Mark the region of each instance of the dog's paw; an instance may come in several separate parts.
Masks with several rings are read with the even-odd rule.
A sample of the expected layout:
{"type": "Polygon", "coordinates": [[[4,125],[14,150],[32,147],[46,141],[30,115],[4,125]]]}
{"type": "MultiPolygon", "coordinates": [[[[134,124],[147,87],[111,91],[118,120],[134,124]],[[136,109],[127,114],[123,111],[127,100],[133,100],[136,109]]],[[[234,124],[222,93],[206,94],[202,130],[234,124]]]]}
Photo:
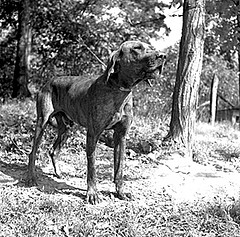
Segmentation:
{"type": "Polygon", "coordinates": [[[117,192],[116,195],[117,198],[121,200],[129,201],[133,200],[132,194],[130,193],[117,192]]]}
{"type": "Polygon", "coordinates": [[[93,192],[92,190],[92,192],[88,191],[87,194],[87,203],[94,205],[99,203],[100,201],[98,195],[96,191],[93,192]]]}

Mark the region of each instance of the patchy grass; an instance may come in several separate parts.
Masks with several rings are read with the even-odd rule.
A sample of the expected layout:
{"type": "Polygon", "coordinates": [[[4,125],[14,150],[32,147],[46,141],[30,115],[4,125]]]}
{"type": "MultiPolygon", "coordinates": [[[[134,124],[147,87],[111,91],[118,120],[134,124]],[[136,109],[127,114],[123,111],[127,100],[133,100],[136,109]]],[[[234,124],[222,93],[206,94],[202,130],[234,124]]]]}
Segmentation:
{"type": "Polygon", "coordinates": [[[227,123],[217,124],[213,126],[203,123],[199,123],[196,129],[196,140],[194,145],[195,155],[195,161],[196,161],[202,164],[209,165],[214,165],[217,170],[229,171],[233,172],[235,170],[240,171],[240,158],[239,160],[240,154],[240,131],[234,129],[231,125],[227,123]]]}
{"type": "Polygon", "coordinates": [[[168,196],[162,197],[161,200],[156,200],[140,205],[131,202],[109,201],[103,204],[95,206],[86,205],[80,199],[56,194],[46,194],[33,189],[5,187],[1,190],[0,235],[3,236],[140,236],[240,236],[240,231],[237,223],[233,222],[225,206],[216,202],[212,204],[208,203],[197,202],[193,204],[185,203],[175,205],[168,196]]]}
{"type": "MultiPolygon", "coordinates": [[[[227,196],[217,196],[212,200],[201,199],[185,202],[177,202],[168,190],[160,185],[164,176],[158,172],[162,158],[168,151],[162,151],[159,146],[167,128],[156,121],[136,118],[128,138],[128,153],[125,170],[126,189],[133,192],[134,200],[127,202],[116,199],[113,194],[114,188],[112,181],[112,156],[113,150],[100,142],[98,146],[97,172],[101,200],[100,204],[93,206],[85,203],[86,183],[85,131],[74,126],[71,131],[71,136],[64,147],[59,158],[62,169],[62,179],[56,179],[51,175],[52,170],[47,151],[55,136],[52,128],[47,131],[39,150],[38,159],[38,173],[39,185],[34,188],[27,188],[24,183],[29,152],[31,148],[32,135],[35,123],[35,105],[31,100],[21,101],[11,100],[0,106],[0,223],[0,237],[27,236],[126,236],[132,237],[153,236],[169,237],[180,236],[192,237],[203,236],[211,237],[216,236],[240,236],[240,203],[238,199],[227,196]],[[155,160],[151,159],[151,154],[157,154],[155,160]],[[154,173],[158,173],[158,179],[155,179],[154,173]],[[151,181],[155,181],[154,186],[151,181]]],[[[213,127],[207,124],[199,123],[196,130],[195,153],[195,161],[202,165],[214,167],[216,171],[222,171],[228,173],[239,171],[239,144],[240,132],[226,124],[218,124],[213,127]]],[[[186,174],[180,177],[187,178],[186,174]]]]}

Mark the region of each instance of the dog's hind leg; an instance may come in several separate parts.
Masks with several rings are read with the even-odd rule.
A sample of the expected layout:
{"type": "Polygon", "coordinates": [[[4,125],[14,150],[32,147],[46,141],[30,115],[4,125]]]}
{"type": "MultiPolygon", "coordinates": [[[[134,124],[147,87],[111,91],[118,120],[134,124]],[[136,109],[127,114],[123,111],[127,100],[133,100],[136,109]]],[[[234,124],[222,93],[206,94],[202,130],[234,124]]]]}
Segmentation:
{"type": "Polygon", "coordinates": [[[36,154],[40,144],[43,134],[53,110],[48,97],[45,98],[43,94],[40,94],[37,99],[37,119],[36,123],[34,136],[33,141],[32,150],[29,156],[28,170],[27,183],[28,186],[32,186],[37,185],[36,178],[35,164],[36,158],[36,154]]]}
{"type": "Polygon", "coordinates": [[[36,180],[35,167],[36,154],[42,137],[47,124],[47,119],[42,117],[38,117],[40,118],[37,118],[37,122],[36,126],[35,131],[33,142],[32,150],[30,154],[29,154],[28,173],[27,182],[28,186],[33,186],[37,184],[36,180]]]}
{"type": "Polygon", "coordinates": [[[68,128],[67,127],[64,120],[63,115],[62,113],[57,113],[55,116],[57,122],[57,126],[58,132],[57,138],[53,145],[53,146],[49,154],[51,158],[54,170],[54,173],[56,177],[60,178],[60,170],[56,163],[55,158],[57,158],[60,152],[60,150],[63,145],[66,141],[68,136],[67,135],[68,128]]]}

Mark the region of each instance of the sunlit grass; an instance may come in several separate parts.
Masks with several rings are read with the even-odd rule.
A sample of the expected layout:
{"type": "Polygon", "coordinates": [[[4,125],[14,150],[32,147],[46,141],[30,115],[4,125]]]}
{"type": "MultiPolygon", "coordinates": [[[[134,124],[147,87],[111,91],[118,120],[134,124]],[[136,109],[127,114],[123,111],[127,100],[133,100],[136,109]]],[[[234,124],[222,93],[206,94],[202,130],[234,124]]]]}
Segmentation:
{"type": "Polygon", "coordinates": [[[194,204],[182,203],[177,206],[166,196],[166,199],[159,202],[150,202],[143,206],[128,202],[111,202],[98,206],[85,205],[82,201],[76,198],[71,198],[56,194],[47,194],[23,188],[14,187],[9,187],[0,190],[0,223],[0,236],[133,236],[167,236],[205,236],[210,233],[214,236],[238,236],[240,233],[237,223],[234,223],[232,217],[238,219],[239,208],[229,209],[224,203],[224,199],[220,204],[218,200],[214,203],[209,203],[197,202],[194,204]]]}
{"type": "MultiPolygon", "coordinates": [[[[137,174],[132,175],[134,183],[138,182],[139,189],[145,198],[144,203],[139,201],[138,195],[133,201],[121,201],[104,192],[101,194],[102,202],[95,206],[87,205],[82,195],[85,191],[72,190],[66,192],[54,188],[49,190],[43,186],[36,188],[27,188],[22,181],[24,177],[28,160],[28,154],[31,148],[32,136],[36,118],[35,109],[35,102],[30,100],[24,101],[11,100],[0,106],[0,126],[1,130],[0,151],[0,174],[12,176],[13,180],[18,178],[21,182],[9,184],[0,183],[0,237],[31,236],[114,236],[160,236],[164,237],[175,236],[240,236],[239,219],[240,208],[239,200],[232,200],[229,205],[229,200],[217,198],[211,202],[202,200],[186,203],[175,203],[170,194],[163,190],[159,193],[149,188],[148,192],[142,185],[137,174]],[[16,176],[20,173],[23,177],[16,176]]],[[[240,154],[239,145],[240,132],[228,124],[218,124],[214,126],[204,123],[198,123],[196,127],[196,133],[194,146],[195,158],[198,163],[208,165],[217,164],[219,160],[237,167],[240,154]]],[[[156,119],[136,117],[128,136],[128,149],[136,149],[137,155],[133,158],[133,162],[139,162],[135,172],[141,171],[151,166],[151,162],[146,165],[140,161],[143,154],[143,141],[149,143],[153,149],[161,149],[160,144],[168,129],[167,125],[156,119]]],[[[66,184],[70,176],[86,181],[85,136],[76,126],[71,130],[71,136],[62,150],[59,159],[64,171],[63,180],[57,181],[52,180],[50,175],[48,186],[51,186],[51,181],[57,185],[71,187],[66,184]],[[71,166],[71,170],[66,168],[71,166]]],[[[112,148],[105,147],[101,142],[98,148],[99,160],[99,169],[102,175],[99,179],[102,183],[106,175],[109,175],[107,170],[112,163],[112,148]],[[100,165],[104,161],[105,166],[100,165]]],[[[38,155],[39,169],[51,163],[47,153],[54,138],[54,130],[48,130],[45,135],[38,155]]],[[[110,183],[112,178],[110,174],[106,182],[110,183]]]]}

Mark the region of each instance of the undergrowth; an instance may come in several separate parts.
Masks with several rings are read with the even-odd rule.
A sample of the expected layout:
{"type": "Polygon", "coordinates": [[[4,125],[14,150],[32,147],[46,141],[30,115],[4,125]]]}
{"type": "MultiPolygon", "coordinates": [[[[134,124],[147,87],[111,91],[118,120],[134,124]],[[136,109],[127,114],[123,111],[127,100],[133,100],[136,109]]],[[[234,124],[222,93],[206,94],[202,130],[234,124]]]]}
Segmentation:
{"type": "MultiPolygon", "coordinates": [[[[190,237],[205,236],[209,237],[216,236],[240,236],[240,204],[239,200],[234,200],[229,204],[226,200],[217,197],[212,202],[200,201],[176,203],[166,191],[155,193],[138,187],[146,198],[144,203],[137,200],[127,202],[116,199],[107,193],[102,193],[103,201],[99,205],[93,206],[86,204],[84,198],[73,191],[64,192],[56,189],[47,190],[47,186],[55,182],[58,186],[67,185],[61,181],[54,181],[48,177],[46,186],[35,188],[26,188],[24,180],[36,117],[35,112],[35,104],[32,100],[21,101],[11,100],[0,105],[0,236],[81,236],[127,236],[131,237],[154,236],[186,236],[190,237]]],[[[212,165],[224,171],[224,164],[228,164],[228,171],[238,170],[238,162],[240,154],[239,143],[240,133],[228,124],[216,124],[214,127],[204,123],[198,123],[196,129],[196,136],[194,146],[194,161],[204,165],[212,165]]],[[[141,165],[138,170],[153,166],[157,163],[141,163],[142,156],[157,151],[162,155],[168,152],[168,150],[161,151],[161,141],[167,131],[167,126],[156,120],[136,117],[133,125],[128,136],[128,150],[134,153],[127,153],[127,159],[132,161],[139,160],[141,165]]],[[[65,173],[63,178],[74,177],[86,178],[85,142],[85,130],[75,125],[70,132],[70,136],[62,151],[60,158],[64,165],[74,166],[74,170],[65,173]]],[[[53,129],[49,129],[45,135],[38,156],[38,163],[40,167],[46,167],[50,161],[47,152],[55,136],[53,129]]],[[[105,159],[101,172],[102,180],[106,180],[108,165],[113,162],[109,157],[109,153],[113,149],[100,142],[98,150],[99,159],[105,159]]],[[[137,179],[132,182],[141,182],[137,179]]]]}

